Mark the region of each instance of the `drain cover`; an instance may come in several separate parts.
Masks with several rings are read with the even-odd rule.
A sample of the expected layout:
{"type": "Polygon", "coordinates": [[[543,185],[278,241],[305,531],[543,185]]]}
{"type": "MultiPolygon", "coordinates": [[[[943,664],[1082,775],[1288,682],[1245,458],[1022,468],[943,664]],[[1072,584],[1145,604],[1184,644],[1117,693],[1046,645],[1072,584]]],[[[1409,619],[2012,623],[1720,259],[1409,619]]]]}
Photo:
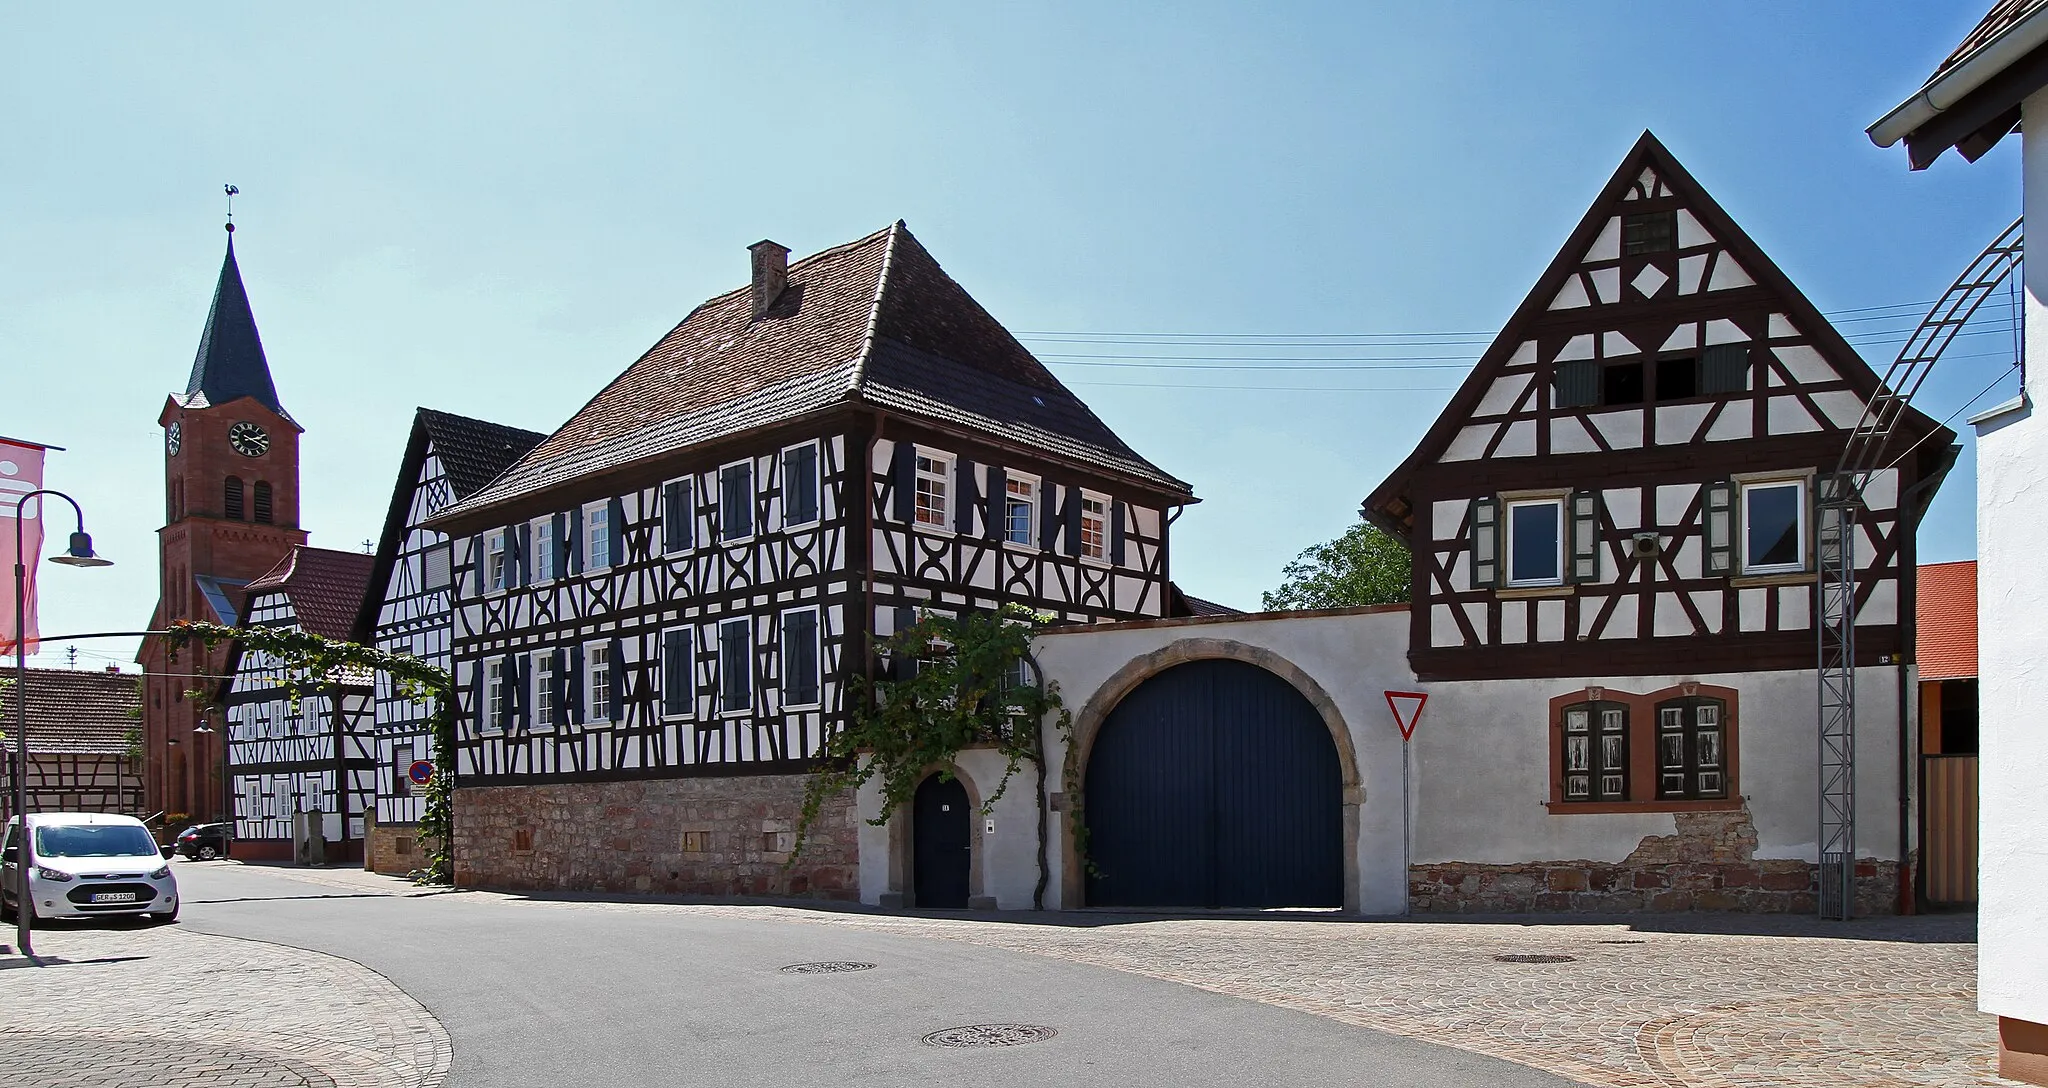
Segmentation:
{"type": "Polygon", "coordinates": [[[792,964],[779,968],[784,973],[806,974],[841,973],[867,970],[876,967],[873,963],[854,961],[821,961],[792,964]]]}
{"type": "Polygon", "coordinates": [[[1574,962],[1576,957],[1570,955],[1550,954],[1503,954],[1493,956],[1494,961],[1508,963],[1539,964],[1549,964],[1574,962]]]}
{"type": "Polygon", "coordinates": [[[1020,1024],[985,1024],[950,1028],[928,1034],[921,1040],[928,1045],[952,1048],[983,1048],[1012,1046],[1042,1041],[1054,1037],[1058,1030],[1047,1026],[1020,1024]]]}

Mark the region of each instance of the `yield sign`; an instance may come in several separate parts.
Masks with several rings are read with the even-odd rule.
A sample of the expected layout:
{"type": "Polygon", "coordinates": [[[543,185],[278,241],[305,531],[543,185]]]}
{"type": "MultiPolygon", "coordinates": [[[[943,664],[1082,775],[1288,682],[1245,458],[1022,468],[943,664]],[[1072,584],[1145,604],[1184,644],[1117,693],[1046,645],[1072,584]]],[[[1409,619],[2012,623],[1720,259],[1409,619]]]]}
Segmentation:
{"type": "Polygon", "coordinates": [[[1387,690],[1384,694],[1405,743],[1411,739],[1422,709],[1428,698],[1428,693],[1391,690],[1387,690]]]}

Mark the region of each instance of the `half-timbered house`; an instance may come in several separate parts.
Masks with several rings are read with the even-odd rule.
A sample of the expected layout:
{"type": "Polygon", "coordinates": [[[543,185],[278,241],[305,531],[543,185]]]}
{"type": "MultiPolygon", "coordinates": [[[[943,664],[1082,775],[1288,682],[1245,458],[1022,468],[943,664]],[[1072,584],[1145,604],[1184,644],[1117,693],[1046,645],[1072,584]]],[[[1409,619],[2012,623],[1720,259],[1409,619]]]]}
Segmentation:
{"type": "MultiPolygon", "coordinates": [[[[547,436],[537,433],[420,407],[416,413],[369,578],[370,589],[353,624],[353,641],[387,651],[407,654],[443,668],[449,667],[455,565],[448,536],[425,526],[426,520],[478,491],[547,436]]],[[[387,675],[375,677],[376,793],[372,824],[365,837],[366,863],[376,871],[403,872],[419,867],[423,859],[416,830],[424,798],[424,779],[434,774],[432,743],[427,731],[429,707],[398,692],[387,675]]]]}
{"type": "MultiPolygon", "coordinates": [[[[236,855],[245,858],[294,858],[295,824],[302,838],[318,834],[326,860],[360,861],[366,814],[375,799],[375,759],[370,676],[366,673],[315,678],[299,698],[285,689],[285,664],[270,654],[236,645],[230,652],[218,702],[227,733],[227,777],[235,823],[236,855]]],[[[372,556],[297,545],[273,569],[247,584],[244,622],[248,627],[297,629],[332,639],[347,639],[367,589],[372,556]]]]}
{"type": "Polygon", "coordinates": [[[870,640],[892,633],[920,607],[959,610],[1022,602],[1074,623],[1159,616],[1169,611],[1168,525],[1191,491],[1129,448],[949,276],[901,223],[791,264],[785,247],[766,241],[751,247],[751,283],[700,305],[564,425],[490,485],[428,523],[453,536],[458,585],[453,655],[464,696],[457,783],[457,879],[465,883],[853,894],[856,847],[849,808],[833,807],[799,869],[784,870],[805,772],[845,716],[845,680],[879,667],[870,640]]]}
{"type": "MultiPolygon", "coordinates": [[[[141,684],[137,677],[110,667],[106,671],[29,669],[26,677],[27,805],[30,812],[77,811],[132,815],[144,814],[141,748],[141,684]]],[[[0,819],[13,815],[13,768],[19,756],[10,736],[0,759],[8,789],[0,799],[0,819]]],[[[0,685],[0,732],[15,728],[17,690],[11,671],[0,685]]]]}
{"type": "MultiPolygon", "coordinates": [[[[1866,363],[1664,147],[1645,133],[1410,456],[1364,501],[1364,516],[1411,545],[1412,604],[1365,609],[1150,620],[1047,631],[1036,656],[1075,710],[1071,759],[1054,734],[1050,789],[1069,803],[1043,815],[1017,790],[961,833],[976,851],[969,886],[1004,907],[1027,907],[1042,887],[1051,905],[1147,907],[1345,906],[1358,910],[1815,910],[1819,866],[1818,573],[1816,501],[1879,382],[1866,363]],[[1050,888],[1028,843],[1032,825],[1050,828],[1050,888]],[[1089,857],[1083,866],[1065,812],[1086,812],[1089,857]]],[[[1915,528],[1953,456],[1950,432],[1910,412],[1856,514],[1855,911],[1886,913],[1908,898],[1915,830],[1911,733],[1915,528]]],[[[921,811],[863,832],[863,898],[887,904],[918,866],[921,811]]],[[[1003,768],[986,753],[967,753],[961,778],[969,796],[988,796],[1003,768]]]]}

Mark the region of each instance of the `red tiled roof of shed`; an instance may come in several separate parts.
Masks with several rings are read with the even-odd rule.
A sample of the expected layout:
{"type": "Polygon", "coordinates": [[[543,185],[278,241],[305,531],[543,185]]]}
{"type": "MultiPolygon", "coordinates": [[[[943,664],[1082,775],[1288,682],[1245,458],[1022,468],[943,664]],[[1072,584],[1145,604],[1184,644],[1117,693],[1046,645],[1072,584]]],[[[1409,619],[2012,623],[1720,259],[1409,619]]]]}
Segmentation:
{"type": "Polygon", "coordinates": [[[374,557],[369,554],[338,551],[299,545],[270,571],[247,585],[245,591],[250,602],[263,592],[283,590],[289,599],[301,629],[326,638],[347,639],[367,591],[374,557]]]}
{"type": "Polygon", "coordinates": [[[1964,679],[1978,676],[1977,563],[1973,560],[1919,566],[1917,573],[1917,616],[1916,653],[1921,680],[1964,679]]]}

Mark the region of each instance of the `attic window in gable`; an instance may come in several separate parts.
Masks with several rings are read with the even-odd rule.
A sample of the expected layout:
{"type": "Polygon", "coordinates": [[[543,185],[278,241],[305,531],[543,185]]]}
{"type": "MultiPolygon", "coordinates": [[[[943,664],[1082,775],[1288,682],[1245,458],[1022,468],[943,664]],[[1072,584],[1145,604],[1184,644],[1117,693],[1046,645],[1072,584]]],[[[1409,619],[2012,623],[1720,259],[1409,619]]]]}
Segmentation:
{"type": "Polygon", "coordinates": [[[1644,365],[1640,362],[1610,364],[1602,370],[1601,405],[1621,405],[1642,404],[1645,399],[1645,382],[1644,365]]]}
{"type": "Polygon", "coordinates": [[[1699,359],[1692,357],[1662,359],[1656,363],[1655,384],[1656,398],[1659,402],[1694,398],[1700,394],[1700,370],[1699,359]]]}
{"type": "Polygon", "coordinates": [[[1662,211],[1629,214],[1623,218],[1623,253],[1630,256],[1671,251],[1676,248],[1676,211],[1662,211]]]}

